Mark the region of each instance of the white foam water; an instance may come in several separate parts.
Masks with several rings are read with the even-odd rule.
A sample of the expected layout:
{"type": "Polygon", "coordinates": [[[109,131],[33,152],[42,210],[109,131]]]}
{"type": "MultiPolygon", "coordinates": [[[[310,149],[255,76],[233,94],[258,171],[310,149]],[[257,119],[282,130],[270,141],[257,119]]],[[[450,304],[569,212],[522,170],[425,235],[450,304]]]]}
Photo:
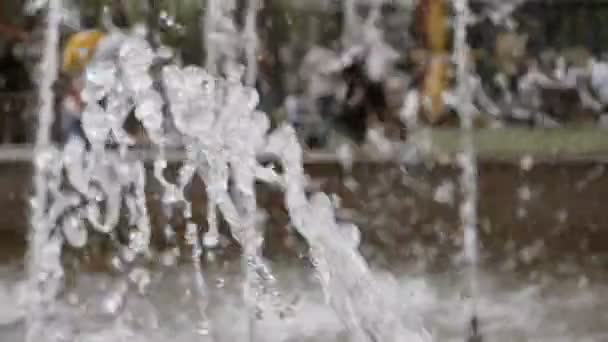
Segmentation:
{"type": "MultiPolygon", "coordinates": [[[[197,176],[203,180],[209,203],[210,227],[216,226],[212,208],[217,206],[230,227],[233,235],[242,246],[247,273],[244,296],[249,309],[256,308],[267,301],[263,298],[273,287],[274,278],[261,256],[262,233],[256,223],[258,211],[256,202],[255,181],[274,183],[284,189],[286,203],[295,226],[307,240],[329,303],[337,311],[356,341],[397,341],[408,335],[408,341],[426,340],[418,334],[424,327],[414,323],[415,330],[406,330],[399,320],[400,315],[379,289],[365,262],[357,251],[358,241],[352,239],[352,226],[343,227],[336,222],[333,205],[326,194],[318,193],[309,198],[305,195],[306,179],[303,169],[302,150],[291,127],[284,126],[270,133],[267,115],[256,110],[259,99],[256,90],[242,84],[243,68],[237,66],[226,70],[226,77],[213,76],[202,68],[168,65],[161,70],[162,84],[168,103],[164,103],[150,70],[157,57],[155,52],[140,35],[126,36],[116,54],[106,59],[96,61],[87,69],[83,96],[86,106],[82,118],[83,130],[90,146],[78,138],[74,138],[44,162],[46,168],[52,167],[55,177],[42,188],[53,194],[49,211],[33,222],[36,227],[62,227],[61,234],[37,236],[41,243],[30,247],[37,252],[46,250],[54,256],[35,259],[37,268],[45,260],[59,261],[63,235],[75,248],[86,243],[86,231],[78,223],[90,225],[95,230],[112,236],[117,228],[123,207],[128,213],[130,261],[149,254],[150,225],[145,198],[146,175],[144,163],[127,159],[126,152],[133,142],[122,127],[131,110],[143,125],[152,143],[162,149],[167,140],[162,124],[169,114],[186,146],[187,157],[179,173],[177,184],[172,184],[160,175],[167,162],[161,158],[155,162],[155,171],[163,186],[163,201],[168,204],[185,200],[184,189],[197,176]],[[286,171],[282,175],[257,161],[260,154],[277,156],[286,171]],[[108,147],[110,141],[116,146],[108,147]]],[[[207,301],[204,281],[198,260],[203,246],[199,244],[201,229],[189,223],[187,234],[193,247],[198,290],[197,302],[207,301]]],[[[55,279],[42,279],[47,286],[54,285],[54,291],[48,294],[49,300],[56,295],[61,287],[61,267],[59,262],[55,279]]],[[[33,272],[30,278],[37,279],[45,273],[33,272]]],[[[200,305],[200,314],[204,316],[205,305],[200,305]]],[[[217,229],[210,228],[211,234],[217,234],[217,229]]],[[[251,321],[255,313],[249,311],[251,321]]]]}

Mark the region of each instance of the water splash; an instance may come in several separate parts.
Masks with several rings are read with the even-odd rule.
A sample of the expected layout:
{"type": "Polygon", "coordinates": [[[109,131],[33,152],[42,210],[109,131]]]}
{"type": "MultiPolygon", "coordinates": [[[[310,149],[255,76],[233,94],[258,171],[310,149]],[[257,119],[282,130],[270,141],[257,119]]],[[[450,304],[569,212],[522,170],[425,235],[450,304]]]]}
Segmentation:
{"type": "MultiPolygon", "coordinates": [[[[208,11],[215,12],[209,32],[207,70],[170,64],[163,68],[157,81],[151,71],[159,56],[141,35],[123,36],[115,53],[96,61],[87,68],[82,96],[86,106],[82,118],[83,129],[89,144],[78,138],[73,138],[63,148],[37,154],[39,197],[34,207],[37,211],[33,221],[35,241],[31,246],[33,254],[30,280],[53,287],[35,291],[46,300],[37,300],[36,310],[56,297],[61,287],[62,268],[59,259],[64,235],[74,247],[85,245],[87,237],[85,228],[77,224],[85,222],[101,233],[112,235],[121,223],[121,211],[126,210],[128,215],[130,261],[149,255],[151,230],[145,197],[146,175],[144,162],[129,160],[127,152],[134,142],[122,126],[132,111],[142,124],[151,142],[162,151],[168,140],[164,122],[170,117],[186,148],[186,157],[175,184],[163,177],[167,162],[162,155],[154,163],[155,177],[163,187],[163,202],[169,206],[184,202],[187,222],[187,239],[192,247],[200,313],[204,317],[207,298],[206,285],[201,273],[200,257],[205,244],[200,244],[201,228],[190,222],[192,209],[183,191],[197,176],[203,181],[208,199],[209,226],[208,241],[217,239],[217,218],[214,213],[217,207],[230,227],[233,235],[243,248],[246,276],[244,295],[251,323],[255,319],[254,310],[263,310],[268,294],[275,296],[273,276],[261,255],[262,233],[256,223],[258,211],[254,184],[258,181],[277,185],[284,190],[286,204],[295,227],[306,239],[328,302],[343,320],[355,341],[429,341],[430,337],[417,317],[408,318],[408,329],[401,320],[401,312],[379,288],[365,261],[358,252],[359,236],[356,226],[339,224],[336,220],[333,203],[325,193],[317,193],[308,199],[305,191],[307,180],[303,167],[302,151],[292,127],[283,126],[271,132],[267,115],[256,109],[260,98],[255,89],[241,83],[246,69],[235,62],[241,36],[247,38],[246,56],[250,66],[255,64],[255,22],[256,0],[250,3],[245,33],[235,38],[236,28],[230,16],[234,7],[233,2],[210,1],[208,11]],[[260,155],[275,155],[283,165],[283,175],[257,161],[260,155]],[[225,76],[214,74],[219,55],[228,62],[222,70],[225,76]]],[[[32,341],[45,324],[38,311],[33,311],[32,341]]],[[[53,98],[49,88],[55,75],[48,73],[41,95],[46,100],[53,98]]],[[[41,116],[41,127],[47,129],[53,113],[45,106],[41,116]]],[[[57,27],[49,28],[49,49],[56,48],[57,40],[57,27]]],[[[250,84],[255,77],[255,68],[249,68],[245,82],[250,84]]],[[[39,144],[48,143],[48,134],[40,130],[39,144]]],[[[203,320],[204,330],[209,334],[207,322],[203,320]]],[[[48,56],[51,65],[57,62],[48,56]]],[[[250,338],[255,340],[251,326],[250,338]]]]}
{"type": "MultiPolygon", "coordinates": [[[[177,129],[182,133],[188,142],[187,153],[187,170],[180,173],[181,190],[197,174],[206,185],[207,201],[213,205],[207,209],[214,211],[217,205],[230,226],[234,236],[243,248],[246,275],[245,298],[253,312],[258,304],[257,298],[267,287],[271,287],[274,280],[268,267],[261,257],[262,236],[256,224],[257,208],[255,193],[255,177],[270,179],[274,177],[272,170],[264,168],[257,164],[257,154],[264,143],[265,135],[270,126],[265,114],[255,110],[259,99],[255,90],[241,85],[239,78],[215,78],[202,69],[195,67],[182,68],[175,66],[169,66],[163,69],[164,82],[170,102],[170,107],[175,119],[177,129]],[[189,85],[190,93],[183,93],[185,83],[189,85]],[[229,187],[229,179],[233,179],[233,187],[229,187]]],[[[216,217],[212,214],[210,224],[210,233],[216,235],[216,217]]]]}
{"type": "MultiPolygon", "coordinates": [[[[169,65],[162,69],[162,80],[169,104],[168,108],[177,129],[186,143],[186,160],[180,171],[177,184],[165,183],[164,202],[185,201],[184,188],[196,177],[203,179],[210,202],[217,204],[237,240],[241,243],[247,265],[247,285],[244,297],[252,308],[266,301],[260,299],[272,288],[274,279],[260,255],[262,236],[256,224],[257,210],[254,184],[257,180],[278,185],[284,189],[286,202],[294,225],[309,242],[312,255],[329,302],[342,318],[357,341],[396,341],[406,336],[412,341],[429,339],[416,333],[424,325],[412,319],[413,329],[405,329],[400,321],[399,311],[390,304],[377,286],[357,248],[356,229],[352,226],[342,226],[336,222],[333,205],[326,194],[319,193],[308,199],[305,194],[306,180],[303,168],[302,151],[292,128],[285,126],[270,133],[267,115],[255,109],[259,100],[256,90],[243,85],[240,80],[243,74],[234,73],[224,77],[213,76],[201,68],[169,65]],[[257,159],[261,154],[277,156],[283,164],[285,172],[280,174],[270,167],[263,166],[257,159]]],[[[65,220],[67,225],[64,231],[76,245],[83,245],[84,234],[73,223],[84,219],[99,231],[110,234],[118,225],[121,208],[128,210],[132,228],[129,249],[145,257],[149,249],[150,227],[144,194],[145,168],[141,162],[129,160],[126,152],[132,142],[122,128],[128,112],[133,110],[155,144],[162,146],[162,100],[149,73],[154,60],[154,52],[142,37],[134,36],[126,38],[111,65],[107,61],[92,65],[87,72],[86,85],[83,93],[87,106],[83,114],[83,127],[91,149],[78,137],[67,143],[63,151],[56,152],[52,165],[57,175],[65,171],[66,179],[51,183],[54,196],[52,209],[43,220],[50,228],[65,220]],[[109,149],[106,144],[111,138],[118,149],[109,149]]],[[[199,259],[202,246],[198,243],[199,229],[190,223],[188,231],[195,259],[199,259]]],[[[199,278],[201,293],[198,300],[205,303],[203,281],[199,278]]],[[[52,250],[58,253],[61,245],[52,250]]]]}
{"type": "MultiPolygon", "coordinates": [[[[254,86],[257,78],[257,37],[256,33],[257,13],[260,5],[258,0],[248,0],[242,32],[238,30],[234,17],[236,6],[234,1],[212,1],[208,3],[206,43],[207,53],[206,65],[213,76],[218,66],[218,60],[222,62],[218,71],[227,77],[223,80],[213,79],[209,75],[201,74],[207,91],[207,99],[211,103],[219,96],[225,96],[225,101],[216,101],[215,107],[210,109],[210,113],[215,122],[203,129],[210,128],[222,136],[216,136],[212,145],[202,143],[197,137],[182,126],[181,133],[186,135],[198,158],[206,158],[198,163],[198,173],[206,184],[208,203],[207,210],[209,229],[204,239],[208,244],[216,244],[218,240],[216,209],[218,207],[232,228],[233,235],[243,248],[243,267],[245,271],[244,297],[249,318],[249,339],[255,340],[255,318],[269,295],[279,292],[275,289],[274,278],[268,266],[263,260],[261,250],[263,236],[256,222],[258,211],[255,191],[256,151],[263,143],[264,135],[271,125],[264,114],[255,110],[259,101],[258,95],[253,88],[243,87],[241,82],[248,86],[254,86]],[[237,63],[239,56],[244,56],[246,67],[237,63]],[[228,188],[228,179],[233,180],[233,186],[228,188]],[[233,201],[232,205],[227,204],[228,197],[233,201]],[[201,165],[207,165],[207,170],[201,169],[201,165]]],[[[166,68],[165,75],[178,74],[180,70],[166,68]]],[[[179,89],[179,84],[167,85],[174,90],[179,89]]]]}

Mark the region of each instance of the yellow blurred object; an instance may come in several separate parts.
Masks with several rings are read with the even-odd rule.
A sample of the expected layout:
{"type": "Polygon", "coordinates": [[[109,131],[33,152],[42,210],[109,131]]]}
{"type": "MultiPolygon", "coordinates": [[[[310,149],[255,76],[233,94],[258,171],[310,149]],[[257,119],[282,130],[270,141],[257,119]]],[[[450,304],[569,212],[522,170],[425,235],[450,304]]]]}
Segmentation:
{"type": "Polygon", "coordinates": [[[449,69],[448,44],[448,29],[446,3],[444,0],[422,0],[419,4],[419,18],[424,38],[425,47],[428,51],[425,57],[426,61],[426,69],[423,82],[423,88],[422,95],[426,104],[423,108],[423,113],[430,124],[438,124],[445,116],[447,112],[445,104],[443,100],[443,92],[448,87],[449,69]]]}
{"type": "Polygon", "coordinates": [[[446,20],[447,16],[444,0],[427,0],[425,5],[428,7],[426,7],[425,30],[427,35],[426,39],[427,39],[428,48],[434,52],[437,53],[443,52],[447,50],[447,44],[448,38],[447,25],[446,20]]]}
{"type": "Polygon", "coordinates": [[[423,88],[423,95],[426,99],[427,105],[424,111],[427,120],[432,124],[436,124],[443,119],[446,113],[446,107],[443,98],[443,93],[448,84],[448,61],[444,56],[436,55],[437,56],[432,56],[424,79],[423,88]]]}
{"type": "Polygon", "coordinates": [[[100,31],[94,30],[89,30],[76,33],[69,38],[63,52],[63,60],[62,71],[71,74],[78,74],[82,72],[87,64],[94,55],[99,42],[106,37],[106,34],[100,31]]]}

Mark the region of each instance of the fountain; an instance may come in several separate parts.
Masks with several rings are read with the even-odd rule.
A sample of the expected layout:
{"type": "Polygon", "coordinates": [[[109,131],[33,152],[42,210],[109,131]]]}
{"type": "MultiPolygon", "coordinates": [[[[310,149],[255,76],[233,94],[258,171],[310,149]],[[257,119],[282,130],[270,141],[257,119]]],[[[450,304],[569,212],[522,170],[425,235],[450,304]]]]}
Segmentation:
{"type": "MultiPolygon", "coordinates": [[[[238,290],[246,318],[246,340],[262,341],[265,333],[258,323],[260,314],[286,305],[276,278],[262,251],[264,231],[256,186],[259,182],[279,190],[292,227],[307,243],[306,258],[311,261],[325,301],[345,328],[348,341],[363,342],[433,341],[438,338],[417,309],[410,312],[395,300],[398,285],[395,277],[377,277],[360,251],[361,234],[357,226],[338,218],[339,201],[329,194],[309,190],[313,187],[304,170],[305,153],[292,126],[284,124],[272,130],[267,114],[258,110],[256,17],[261,4],[260,0],[248,0],[242,28],[235,21],[236,1],[207,0],[203,21],[204,67],[183,66],[171,60],[171,49],[150,41],[151,33],[124,33],[114,53],[87,66],[82,97],[86,106],[81,118],[86,140],[75,136],[61,146],[51,144],[50,129],[53,119],[53,84],[56,78],[61,0],[48,0],[46,38],[39,95],[41,104],[34,159],[35,172],[28,257],[28,291],[26,341],[65,341],[74,335],[49,334],[60,314],[58,302],[69,295],[65,293],[62,251],[65,247],[82,248],[95,233],[116,241],[123,231],[129,243],[119,247],[118,263],[126,264],[125,271],[143,294],[151,279],[150,273],[139,266],[153,261],[151,216],[145,188],[152,182],[159,184],[162,210],[169,219],[173,215],[185,218],[185,241],[190,249],[194,283],[188,291],[196,305],[197,337],[204,341],[223,341],[209,314],[214,280],[208,279],[203,261],[221,247],[220,215],[241,248],[242,287],[238,290]],[[154,154],[150,178],[150,165],[132,156],[136,145],[123,126],[131,112],[144,127],[154,154]],[[206,228],[194,222],[195,205],[186,192],[200,192],[206,195],[206,228]],[[175,145],[183,145],[184,153],[175,180],[168,176],[168,150],[175,145]]],[[[454,86],[441,92],[441,101],[458,113],[461,131],[460,176],[461,204],[459,208],[463,255],[470,306],[468,310],[468,342],[482,341],[485,308],[480,277],[477,156],[473,136],[475,115],[483,111],[500,118],[503,108],[488,98],[472,63],[467,29],[484,17],[500,23],[513,11],[519,0],[502,6],[488,0],[489,11],[474,15],[467,0],[451,1],[453,12],[453,53],[450,60],[455,67],[454,86]]],[[[362,45],[368,72],[380,78],[384,65],[397,58],[383,40],[378,23],[384,1],[366,1],[370,8],[365,18],[357,10],[360,0],[343,0],[344,27],[341,39],[344,49],[355,54],[362,45]]],[[[414,133],[405,143],[394,145],[375,132],[367,137],[390,156],[398,155],[407,174],[410,148],[427,144],[417,114],[429,102],[420,91],[409,89],[399,114],[404,125],[414,133]]],[[[101,309],[110,316],[121,310],[128,287],[118,282],[101,309]]],[[[344,153],[350,171],[353,163],[351,150],[344,153]]],[[[171,224],[165,225],[166,235],[176,235],[171,224]]],[[[530,88],[549,81],[533,79],[530,88]]],[[[444,203],[452,203],[451,195],[441,195],[444,203]]],[[[567,82],[565,76],[554,82],[567,82]]],[[[116,337],[123,331],[115,327],[116,337]]]]}
{"type": "MultiPolygon", "coordinates": [[[[396,312],[382,297],[364,261],[356,251],[359,242],[351,236],[356,227],[337,224],[330,197],[320,192],[309,198],[305,195],[306,180],[303,170],[302,152],[292,127],[284,126],[268,133],[269,124],[265,114],[255,110],[259,98],[254,89],[241,83],[253,83],[256,68],[248,68],[245,77],[239,64],[235,63],[237,52],[233,50],[239,40],[230,18],[231,3],[210,1],[210,9],[209,42],[208,68],[213,71],[218,57],[226,58],[222,68],[226,77],[215,76],[198,67],[165,66],[162,71],[162,90],[157,90],[149,69],[159,57],[143,37],[127,36],[114,57],[96,62],[87,68],[83,96],[86,106],[81,120],[90,148],[79,138],[73,138],[61,149],[48,152],[48,126],[52,118],[50,85],[55,75],[47,71],[41,94],[46,105],[42,109],[37,158],[37,193],[32,233],[33,237],[30,277],[37,286],[28,317],[28,341],[42,340],[41,329],[48,318],[45,313],[52,305],[61,288],[60,250],[65,242],[79,248],[86,243],[87,232],[80,222],[84,220],[99,232],[111,235],[118,224],[123,204],[128,213],[130,259],[148,254],[151,233],[144,193],[145,168],[142,162],[129,160],[127,153],[132,143],[122,126],[131,109],[143,124],[151,140],[162,151],[154,164],[155,175],[163,187],[163,202],[168,205],[186,201],[185,218],[190,218],[191,210],[184,196],[184,189],[196,175],[204,181],[208,198],[209,229],[200,245],[201,231],[194,223],[187,223],[187,240],[192,244],[198,282],[198,301],[204,302],[206,293],[200,265],[201,249],[213,247],[217,240],[215,205],[220,210],[242,248],[246,274],[244,293],[248,315],[252,321],[266,283],[272,287],[272,276],[260,254],[262,238],[255,222],[257,213],[254,185],[255,179],[276,184],[284,190],[286,204],[295,227],[308,241],[315,266],[328,301],[343,320],[355,341],[395,341],[405,338],[409,341],[422,341],[428,339],[404,328],[396,312]],[[179,173],[178,184],[172,184],[162,177],[166,163],[162,153],[168,139],[163,133],[164,104],[186,146],[187,156],[179,173]],[[271,168],[262,166],[257,159],[262,154],[279,158],[285,172],[281,175],[271,168]],[[168,103],[163,103],[161,92],[165,92],[168,103]],[[109,138],[117,147],[108,148],[109,138]]],[[[56,59],[59,1],[50,1],[49,6],[49,37],[45,57],[52,70],[56,59]]],[[[244,33],[248,65],[255,65],[255,33],[253,24],[258,4],[251,0],[244,33]]],[[[249,331],[250,339],[255,340],[255,331],[249,331]]],[[[202,316],[206,306],[200,305],[202,316]]]]}

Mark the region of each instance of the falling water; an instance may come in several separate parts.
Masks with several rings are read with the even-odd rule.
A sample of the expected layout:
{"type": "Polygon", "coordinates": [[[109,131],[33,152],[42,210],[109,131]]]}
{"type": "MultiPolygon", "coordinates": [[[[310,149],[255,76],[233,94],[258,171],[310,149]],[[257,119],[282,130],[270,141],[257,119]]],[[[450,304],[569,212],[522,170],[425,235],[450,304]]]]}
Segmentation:
{"type": "Polygon", "coordinates": [[[303,166],[302,152],[292,127],[284,126],[270,134],[267,151],[278,157],[284,166],[285,201],[293,224],[300,234],[305,237],[310,246],[310,253],[327,299],[329,303],[345,324],[353,341],[361,342],[384,341],[429,341],[430,337],[424,330],[423,324],[415,317],[410,317],[409,324],[412,329],[406,329],[401,321],[400,313],[386,294],[379,286],[370,272],[366,262],[357,250],[359,243],[359,232],[357,226],[340,224],[336,220],[333,206],[329,197],[323,193],[316,193],[309,200],[304,192],[306,181],[303,166]]]}
{"type": "Polygon", "coordinates": [[[52,88],[57,76],[58,62],[59,29],[61,8],[61,0],[48,0],[47,25],[43,57],[39,70],[42,74],[39,93],[40,104],[38,128],[36,138],[34,165],[35,169],[34,187],[35,193],[31,203],[32,207],[28,268],[28,278],[31,288],[28,308],[26,341],[31,342],[42,340],[45,335],[45,329],[53,309],[54,300],[59,291],[60,282],[63,276],[63,271],[60,260],[60,256],[62,244],[61,237],[53,233],[54,226],[47,220],[49,196],[48,189],[49,183],[57,183],[55,170],[52,166],[55,155],[50,146],[50,136],[52,123],[54,119],[54,94],[52,88]]]}
{"type": "MultiPolygon", "coordinates": [[[[456,77],[457,87],[456,91],[457,101],[457,107],[461,122],[463,152],[459,161],[462,167],[461,184],[463,199],[460,209],[461,222],[464,232],[464,254],[469,267],[468,279],[471,293],[471,304],[472,329],[477,330],[477,301],[479,292],[478,287],[478,269],[477,204],[477,173],[476,156],[473,138],[473,116],[475,108],[473,106],[473,94],[470,86],[471,78],[470,59],[467,41],[467,28],[471,23],[471,16],[469,12],[468,0],[454,0],[455,18],[454,57],[457,68],[456,77]]],[[[474,330],[473,334],[477,334],[474,330]]]]}
{"type": "Polygon", "coordinates": [[[342,29],[343,34],[342,39],[342,44],[345,46],[349,46],[352,42],[353,37],[351,36],[357,31],[358,17],[356,10],[357,0],[342,0],[342,4],[344,16],[343,28],[342,29]]]}
{"type": "Polygon", "coordinates": [[[256,29],[257,15],[260,4],[259,5],[259,0],[248,0],[248,4],[246,13],[245,24],[243,35],[243,38],[245,42],[245,55],[247,68],[244,83],[249,86],[255,86],[255,82],[257,77],[257,40],[256,29]]]}
{"type": "Polygon", "coordinates": [[[206,6],[205,11],[205,16],[201,17],[204,35],[203,36],[203,45],[205,48],[205,68],[214,75],[217,71],[216,68],[217,58],[215,54],[216,52],[215,46],[212,33],[215,27],[219,8],[218,9],[219,1],[217,0],[206,0],[205,3],[206,6]]]}
{"type": "MultiPolygon", "coordinates": [[[[221,152],[217,150],[213,159],[219,158],[217,166],[225,169],[206,170],[202,177],[207,187],[208,204],[207,209],[209,228],[204,240],[208,242],[218,242],[216,210],[218,206],[225,217],[232,217],[232,221],[228,220],[233,230],[234,235],[243,249],[243,266],[245,273],[245,282],[243,290],[249,322],[249,340],[255,340],[255,321],[266,293],[276,297],[277,292],[274,288],[274,278],[268,266],[263,259],[261,251],[263,236],[257,225],[257,219],[259,212],[256,199],[253,162],[250,158],[255,158],[255,152],[244,146],[236,146],[242,144],[253,144],[253,141],[247,141],[245,133],[239,137],[233,137],[233,151],[247,153],[238,157],[248,157],[238,162],[231,156],[220,157],[221,152]],[[227,186],[228,177],[234,181],[233,186],[218,193],[218,185],[227,186]],[[234,207],[226,207],[225,194],[234,200],[234,207]],[[239,143],[236,139],[245,139],[239,143]]],[[[208,71],[212,72],[217,65],[218,61],[222,60],[221,71],[227,77],[225,86],[221,90],[229,97],[236,99],[231,93],[243,91],[244,99],[249,104],[257,103],[257,93],[252,99],[248,93],[252,90],[241,87],[241,82],[249,86],[254,86],[257,75],[257,47],[256,22],[259,2],[255,0],[248,0],[245,16],[245,24],[242,32],[238,32],[234,16],[236,5],[234,1],[218,1],[212,0],[208,2],[207,47],[207,61],[208,71]],[[239,56],[244,56],[246,63],[245,71],[238,62],[239,56]]],[[[258,124],[263,133],[267,129],[268,122],[262,121],[258,124]]],[[[218,102],[216,119],[220,119],[217,115],[226,115],[218,102]]],[[[239,130],[234,123],[227,123],[226,129],[239,130]]],[[[200,151],[202,147],[194,141],[194,149],[200,151]]],[[[210,168],[215,168],[215,163],[209,163],[210,168]]],[[[234,106],[232,110],[243,110],[234,106]]],[[[248,107],[247,112],[255,109],[248,107]]],[[[254,113],[256,117],[260,114],[254,113]]]]}

